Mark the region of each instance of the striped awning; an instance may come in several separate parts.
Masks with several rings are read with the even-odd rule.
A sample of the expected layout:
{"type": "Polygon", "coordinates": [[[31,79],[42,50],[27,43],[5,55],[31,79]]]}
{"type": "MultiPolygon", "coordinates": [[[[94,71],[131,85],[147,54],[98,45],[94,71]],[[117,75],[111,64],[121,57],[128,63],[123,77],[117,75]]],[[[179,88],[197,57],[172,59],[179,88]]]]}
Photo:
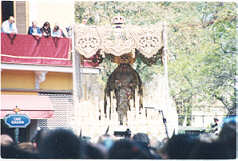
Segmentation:
{"type": "Polygon", "coordinates": [[[1,111],[0,109],[1,115],[1,119],[5,117],[6,115],[11,114],[15,114],[14,110],[16,107],[20,109],[19,114],[25,114],[31,118],[32,119],[41,119],[50,118],[53,116],[54,112],[53,106],[48,96],[28,95],[1,95],[1,111]]]}

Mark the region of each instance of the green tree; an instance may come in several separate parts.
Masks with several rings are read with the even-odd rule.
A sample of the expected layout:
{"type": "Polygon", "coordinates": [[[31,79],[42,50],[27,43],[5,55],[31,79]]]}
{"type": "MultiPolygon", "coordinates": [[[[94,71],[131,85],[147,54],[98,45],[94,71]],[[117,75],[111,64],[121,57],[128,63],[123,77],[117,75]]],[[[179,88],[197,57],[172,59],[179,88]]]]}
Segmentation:
{"type": "MultiPolygon", "coordinates": [[[[214,99],[220,101],[231,114],[235,107],[234,81],[235,77],[235,60],[234,58],[237,51],[236,48],[236,7],[235,3],[222,3],[195,3],[193,4],[198,14],[193,18],[198,18],[198,23],[191,28],[187,27],[192,24],[190,23],[184,26],[175,26],[173,31],[169,31],[176,37],[170,36],[170,51],[175,52],[175,61],[171,61],[169,65],[169,74],[171,86],[171,94],[176,102],[178,111],[180,114],[189,115],[190,109],[198,104],[198,102],[203,101],[208,106],[212,106],[214,99]],[[186,32],[181,30],[186,27],[186,32]],[[187,35],[182,33],[187,32],[187,35]],[[191,43],[189,44],[185,45],[187,43],[191,43]]],[[[190,117],[186,117],[189,125],[190,117]]]]}
{"type": "Polygon", "coordinates": [[[211,39],[209,44],[212,46],[212,50],[208,54],[203,60],[206,65],[202,72],[207,74],[205,76],[211,78],[206,80],[204,88],[204,92],[208,95],[220,101],[228,111],[231,115],[233,113],[236,105],[235,98],[235,76],[236,66],[235,57],[237,54],[236,44],[237,42],[236,35],[237,37],[236,28],[237,22],[236,5],[233,3],[217,3],[216,8],[209,9],[211,8],[208,4],[204,7],[209,8],[204,11],[204,15],[211,15],[212,18],[206,22],[206,28],[210,31],[210,35],[211,39]]]}

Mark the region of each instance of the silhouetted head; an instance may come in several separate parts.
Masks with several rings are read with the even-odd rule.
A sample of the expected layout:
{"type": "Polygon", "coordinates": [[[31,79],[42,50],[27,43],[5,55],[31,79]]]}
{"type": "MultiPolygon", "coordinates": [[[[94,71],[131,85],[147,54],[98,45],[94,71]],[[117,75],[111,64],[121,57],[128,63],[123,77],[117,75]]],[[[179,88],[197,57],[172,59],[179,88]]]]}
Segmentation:
{"type": "Polygon", "coordinates": [[[218,140],[228,147],[229,149],[230,156],[232,156],[232,158],[236,158],[236,146],[237,140],[236,136],[238,135],[237,124],[237,120],[238,120],[237,116],[233,116],[224,119],[221,131],[220,131],[218,140]]]}
{"type": "Polygon", "coordinates": [[[109,159],[153,159],[148,151],[145,151],[139,144],[134,141],[127,139],[116,140],[115,142],[109,151],[108,154],[109,159]]]}
{"type": "Polygon", "coordinates": [[[85,141],[81,141],[81,150],[80,148],[81,152],[80,150],[81,154],[81,158],[84,159],[105,159],[106,157],[106,153],[101,149],[100,148],[100,147],[96,145],[98,144],[93,144],[89,142],[85,141]]]}
{"type": "Polygon", "coordinates": [[[80,142],[78,138],[71,130],[63,129],[54,129],[56,130],[51,130],[45,137],[42,141],[39,147],[39,151],[42,158],[51,158],[60,159],[58,158],[65,159],[72,159],[79,158],[80,154],[80,142]]]}
{"type": "Polygon", "coordinates": [[[150,142],[150,140],[147,134],[145,133],[138,133],[134,135],[133,138],[134,141],[143,143],[144,144],[147,146],[149,146],[150,142]]]}
{"type": "Polygon", "coordinates": [[[226,141],[233,140],[231,141],[235,143],[236,135],[238,134],[237,125],[238,117],[236,116],[231,116],[233,117],[228,117],[224,119],[221,130],[219,135],[219,139],[222,140],[226,141]]]}
{"type": "Polygon", "coordinates": [[[191,151],[198,141],[199,140],[187,134],[179,134],[177,135],[173,135],[172,138],[169,139],[165,146],[165,152],[167,155],[169,159],[186,159],[188,158],[191,151]]]}
{"type": "Polygon", "coordinates": [[[49,22],[45,22],[43,25],[44,28],[50,28],[50,23],[49,22]]]}
{"type": "Polygon", "coordinates": [[[31,140],[31,141],[37,150],[39,148],[40,144],[49,131],[49,129],[47,128],[39,128],[36,132],[32,139],[31,140]]]}
{"type": "Polygon", "coordinates": [[[232,159],[232,156],[230,156],[227,146],[220,142],[216,141],[214,142],[209,143],[207,142],[201,142],[196,145],[192,150],[189,158],[192,159],[232,159]]]}

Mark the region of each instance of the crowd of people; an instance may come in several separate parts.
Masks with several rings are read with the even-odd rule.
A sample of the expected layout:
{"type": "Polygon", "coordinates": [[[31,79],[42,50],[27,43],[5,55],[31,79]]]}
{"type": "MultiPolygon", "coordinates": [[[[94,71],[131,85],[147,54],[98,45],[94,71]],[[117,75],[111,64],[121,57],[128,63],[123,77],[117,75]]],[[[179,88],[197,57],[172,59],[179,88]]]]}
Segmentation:
{"type": "MultiPolygon", "coordinates": [[[[63,31],[56,22],[53,29],[51,29],[50,24],[48,21],[45,22],[41,28],[38,26],[36,21],[33,21],[31,26],[29,26],[28,30],[28,34],[31,35],[41,37],[41,36],[48,37],[56,37],[61,38],[66,37],[66,36],[63,31]]],[[[10,16],[9,19],[5,20],[2,25],[1,30],[1,32],[11,34],[9,33],[17,34],[18,32],[15,21],[15,18],[12,16],[10,16]]]]}
{"type": "Polygon", "coordinates": [[[174,134],[171,138],[165,139],[166,141],[152,147],[148,135],[144,133],[137,133],[132,136],[130,135],[126,135],[117,139],[107,134],[100,136],[96,143],[86,139],[82,136],[77,136],[74,132],[69,129],[60,128],[52,129],[41,129],[37,131],[35,136],[31,140],[30,142],[25,142],[16,144],[11,137],[5,134],[1,134],[1,152],[2,158],[17,158],[24,159],[22,158],[33,159],[33,158],[40,159],[236,159],[236,139],[237,131],[236,129],[237,117],[228,117],[224,122],[218,136],[207,134],[202,134],[198,136],[190,134],[174,134]]]}

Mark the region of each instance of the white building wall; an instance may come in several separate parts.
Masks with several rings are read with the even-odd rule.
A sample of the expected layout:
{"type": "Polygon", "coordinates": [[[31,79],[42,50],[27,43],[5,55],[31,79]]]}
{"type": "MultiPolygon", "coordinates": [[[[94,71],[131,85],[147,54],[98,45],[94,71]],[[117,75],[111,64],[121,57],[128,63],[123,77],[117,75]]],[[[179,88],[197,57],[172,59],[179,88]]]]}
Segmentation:
{"type": "Polygon", "coordinates": [[[192,112],[192,118],[193,116],[192,122],[192,126],[197,127],[202,127],[206,128],[210,126],[213,121],[214,118],[217,118],[219,120],[220,124],[225,116],[226,116],[227,112],[225,108],[221,106],[210,107],[202,106],[199,108],[194,108],[192,112]]]}
{"type": "Polygon", "coordinates": [[[56,0],[52,1],[46,0],[32,0],[34,1],[29,1],[29,24],[31,24],[34,20],[38,22],[38,26],[41,27],[43,26],[44,22],[48,21],[50,23],[51,27],[52,30],[56,22],[57,23],[58,23],[61,29],[64,29],[65,35],[66,33],[65,28],[74,24],[74,0],[56,0]]]}

